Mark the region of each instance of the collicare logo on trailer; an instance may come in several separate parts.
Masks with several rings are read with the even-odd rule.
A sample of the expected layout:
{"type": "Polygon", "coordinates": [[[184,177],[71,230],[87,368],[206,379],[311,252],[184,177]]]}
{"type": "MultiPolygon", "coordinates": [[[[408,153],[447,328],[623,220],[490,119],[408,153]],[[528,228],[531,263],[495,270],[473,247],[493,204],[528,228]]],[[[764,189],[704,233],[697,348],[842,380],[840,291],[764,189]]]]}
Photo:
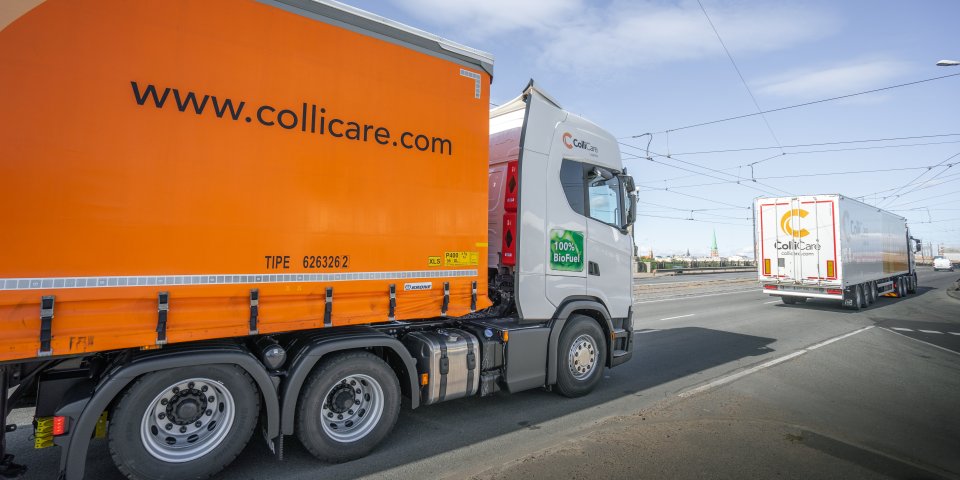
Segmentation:
{"type": "Polygon", "coordinates": [[[562,136],[562,141],[566,148],[570,149],[577,148],[581,149],[586,150],[593,153],[598,153],[598,148],[590,144],[589,142],[575,138],[574,138],[572,134],[566,131],[562,136]]]}
{"type": "Polygon", "coordinates": [[[782,216],[780,223],[781,228],[783,232],[792,237],[805,237],[810,233],[807,229],[803,228],[795,230],[792,226],[793,217],[805,218],[809,213],[808,211],[801,209],[792,209],[782,216]]]}
{"type": "Polygon", "coordinates": [[[780,220],[780,227],[782,231],[794,239],[784,242],[778,239],[774,244],[775,248],[782,251],[791,251],[791,253],[802,255],[814,255],[822,248],[818,240],[813,243],[806,242],[801,238],[810,234],[810,231],[804,228],[794,228],[799,226],[799,220],[794,225],[794,218],[803,218],[808,216],[809,212],[802,209],[792,209],[783,215],[780,220]]]}

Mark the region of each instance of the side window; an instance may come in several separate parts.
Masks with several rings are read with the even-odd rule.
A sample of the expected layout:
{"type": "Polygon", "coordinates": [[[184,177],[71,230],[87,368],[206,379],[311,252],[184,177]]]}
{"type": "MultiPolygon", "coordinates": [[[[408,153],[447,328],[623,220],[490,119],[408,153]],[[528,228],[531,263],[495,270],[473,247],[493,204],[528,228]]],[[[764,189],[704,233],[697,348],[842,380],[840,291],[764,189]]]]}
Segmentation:
{"type": "Polygon", "coordinates": [[[569,204],[572,209],[579,214],[586,216],[585,199],[585,190],[584,165],[580,162],[564,159],[561,165],[560,178],[563,189],[569,204]]]}
{"type": "Polygon", "coordinates": [[[619,177],[597,167],[590,170],[588,174],[588,187],[589,217],[599,221],[620,228],[624,223],[621,218],[622,192],[619,177]],[[604,178],[606,172],[610,178],[604,178]]]}

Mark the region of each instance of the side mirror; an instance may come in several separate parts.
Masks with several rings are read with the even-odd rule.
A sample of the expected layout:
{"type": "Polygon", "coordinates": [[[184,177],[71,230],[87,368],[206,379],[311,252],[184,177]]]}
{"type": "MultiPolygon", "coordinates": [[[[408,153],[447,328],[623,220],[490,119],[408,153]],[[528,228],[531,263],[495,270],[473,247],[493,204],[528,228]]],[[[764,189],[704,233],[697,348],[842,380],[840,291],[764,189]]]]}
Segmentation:
{"type": "Polygon", "coordinates": [[[630,202],[630,206],[628,211],[627,220],[627,225],[633,225],[636,220],[637,198],[636,193],[630,193],[628,197],[630,202]]]}

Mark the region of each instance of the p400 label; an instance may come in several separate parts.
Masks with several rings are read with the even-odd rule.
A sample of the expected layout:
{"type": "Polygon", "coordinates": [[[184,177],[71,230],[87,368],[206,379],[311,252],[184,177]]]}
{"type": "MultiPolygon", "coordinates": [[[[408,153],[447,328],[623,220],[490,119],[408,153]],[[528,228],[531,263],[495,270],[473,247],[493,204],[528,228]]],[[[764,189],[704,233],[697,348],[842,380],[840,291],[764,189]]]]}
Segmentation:
{"type": "Polygon", "coordinates": [[[569,271],[578,272],[583,271],[584,263],[583,253],[584,249],[584,236],[582,232],[566,230],[553,229],[550,235],[550,269],[560,271],[569,271]]]}

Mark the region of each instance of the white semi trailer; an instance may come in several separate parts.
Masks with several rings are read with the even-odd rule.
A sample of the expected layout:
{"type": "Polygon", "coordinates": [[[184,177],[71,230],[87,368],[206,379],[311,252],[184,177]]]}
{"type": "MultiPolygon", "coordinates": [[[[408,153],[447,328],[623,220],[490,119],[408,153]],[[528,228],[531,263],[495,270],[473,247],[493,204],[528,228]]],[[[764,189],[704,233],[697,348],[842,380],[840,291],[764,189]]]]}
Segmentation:
{"type": "Polygon", "coordinates": [[[914,255],[919,246],[919,240],[911,238],[905,218],[838,194],[755,199],[754,205],[756,232],[756,254],[759,283],[766,294],[780,297],[786,304],[802,303],[810,298],[839,300],[845,307],[858,310],[876,301],[880,295],[901,296],[916,292],[917,282],[914,255]]]}

